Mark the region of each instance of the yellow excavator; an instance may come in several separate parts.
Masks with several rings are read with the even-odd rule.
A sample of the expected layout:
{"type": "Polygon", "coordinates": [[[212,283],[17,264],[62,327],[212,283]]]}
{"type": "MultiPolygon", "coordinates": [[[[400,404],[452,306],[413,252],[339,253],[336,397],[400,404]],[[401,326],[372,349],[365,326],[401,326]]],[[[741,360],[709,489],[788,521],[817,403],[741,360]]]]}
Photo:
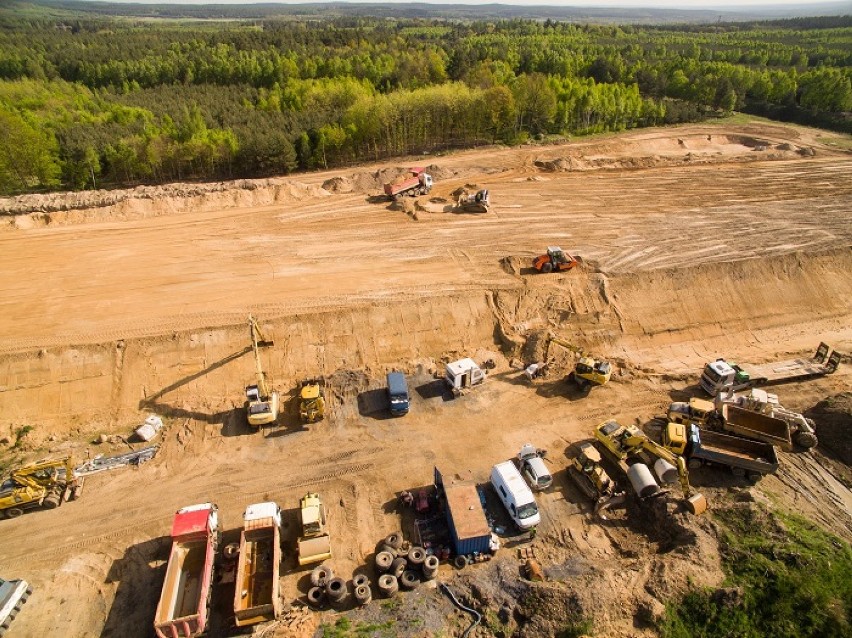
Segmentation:
{"type": "Polygon", "coordinates": [[[7,479],[0,484],[0,514],[7,518],[13,518],[21,515],[25,510],[40,507],[52,510],[65,501],[77,498],[82,488],[82,479],[76,476],[71,458],[66,457],[62,459],[43,461],[28,465],[12,471],[7,479]]]}
{"type": "Polygon", "coordinates": [[[263,347],[271,347],[275,343],[270,340],[266,340],[255,318],[250,313],[248,320],[256,368],[256,375],[257,383],[246,387],[246,405],[247,419],[250,426],[257,427],[275,422],[278,416],[279,404],[279,396],[270,386],[268,379],[262,367],[259,349],[263,347]]]}
{"type": "MultiPolygon", "coordinates": [[[[693,515],[700,515],[707,510],[707,501],[703,495],[694,491],[689,483],[687,465],[683,457],[675,454],[665,447],[653,441],[637,427],[632,425],[623,426],[613,419],[598,426],[595,431],[596,439],[629,477],[636,472],[625,462],[629,458],[641,457],[644,453],[656,459],[654,469],[663,481],[670,482],[670,474],[676,472],[683,494],[686,507],[693,515]]],[[[654,480],[649,470],[643,480],[654,480]]],[[[656,492],[655,487],[650,492],[656,492]]]]}
{"type": "Polygon", "coordinates": [[[545,361],[549,361],[550,344],[555,343],[570,351],[580,355],[571,376],[581,390],[588,391],[591,387],[604,385],[609,382],[612,370],[611,363],[595,358],[583,349],[555,336],[550,335],[546,346],[545,361]]]}

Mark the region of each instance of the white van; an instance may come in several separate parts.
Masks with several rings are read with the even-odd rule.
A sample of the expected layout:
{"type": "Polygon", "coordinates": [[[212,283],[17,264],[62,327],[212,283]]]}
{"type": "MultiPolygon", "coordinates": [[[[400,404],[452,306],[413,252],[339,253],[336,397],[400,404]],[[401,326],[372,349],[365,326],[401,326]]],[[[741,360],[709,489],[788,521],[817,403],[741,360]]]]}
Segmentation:
{"type": "Polygon", "coordinates": [[[540,523],[540,515],[532,492],[512,461],[506,461],[493,466],[491,474],[491,482],[504,505],[515,523],[522,529],[532,529],[540,523]]]}

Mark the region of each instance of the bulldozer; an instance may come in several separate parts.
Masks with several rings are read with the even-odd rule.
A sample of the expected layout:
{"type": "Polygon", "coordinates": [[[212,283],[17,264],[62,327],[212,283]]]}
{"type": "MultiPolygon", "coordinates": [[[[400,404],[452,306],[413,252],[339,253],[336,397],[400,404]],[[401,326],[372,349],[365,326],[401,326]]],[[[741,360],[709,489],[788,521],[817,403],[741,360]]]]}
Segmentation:
{"type": "Polygon", "coordinates": [[[574,268],[582,263],[582,258],[578,256],[573,256],[565,252],[559,246],[549,246],[547,250],[546,254],[535,257],[532,263],[533,267],[539,272],[546,273],[567,271],[574,268]]]}
{"type": "Polygon", "coordinates": [[[319,379],[311,379],[302,382],[299,397],[299,410],[301,420],[305,423],[313,423],[323,419],[325,411],[325,401],[323,389],[319,379]]]}
{"type": "Polygon", "coordinates": [[[615,495],[615,484],[601,465],[601,457],[599,452],[590,441],[584,441],[574,446],[574,454],[570,460],[568,468],[569,475],[583,493],[590,499],[601,502],[615,495]]]}
{"type": "Polygon", "coordinates": [[[245,387],[247,420],[250,426],[257,427],[273,423],[277,420],[279,407],[279,398],[278,393],[271,389],[269,382],[262,366],[259,349],[263,347],[270,347],[274,345],[273,341],[265,339],[256,319],[250,314],[248,318],[250,333],[256,368],[256,384],[245,387]]]}
{"type": "Polygon", "coordinates": [[[689,512],[695,515],[700,515],[707,510],[707,501],[703,495],[694,491],[689,483],[687,465],[685,459],[652,440],[638,427],[631,425],[624,426],[612,419],[598,426],[595,431],[595,436],[603,451],[609,455],[625,473],[636,491],[642,497],[658,494],[658,487],[647,466],[642,463],[628,464],[627,459],[645,460],[641,456],[646,455],[654,459],[654,469],[661,481],[668,483],[678,480],[683,493],[684,503],[689,512]]]}
{"type": "Polygon", "coordinates": [[[612,367],[610,363],[596,358],[583,349],[555,336],[550,335],[545,349],[545,360],[549,362],[549,351],[551,343],[556,343],[564,348],[580,355],[570,376],[581,390],[588,391],[593,387],[605,385],[611,379],[612,367]]]}
{"type": "Polygon", "coordinates": [[[55,509],[65,501],[75,499],[82,491],[83,479],[76,476],[71,458],[66,457],[62,459],[42,461],[13,470],[7,479],[0,484],[0,514],[7,518],[13,518],[21,515],[25,510],[40,507],[47,509],[55,509]]]}
{"type": "Polygon", "coordinates": [[[322,561],[331,558],[330,537],[327,530],[326,510],[318,493],[308,492],[300,501],[300,518],[302,531],[297,543],[299,565],[305,565],[322,561]]]}

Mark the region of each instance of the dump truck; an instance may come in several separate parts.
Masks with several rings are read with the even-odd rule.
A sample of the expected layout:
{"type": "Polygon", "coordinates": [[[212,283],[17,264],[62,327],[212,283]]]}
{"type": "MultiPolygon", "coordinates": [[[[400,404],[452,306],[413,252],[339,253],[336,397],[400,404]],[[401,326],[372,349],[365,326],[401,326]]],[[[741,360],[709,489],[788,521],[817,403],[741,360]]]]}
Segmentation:
{"type": "Polygon", "coordinates": [[[0,636],[3,636],[21,609],[23,605],[28,599],[32,592],[30,585],[24,580],[6,580],[0,579],[0,636]]]}
{"type": "Polygon", "coordinates": [[[582,258],[578,256],[573,256],[564,251],[559,246],[551,246],[547,248],[546,254],[540,255],[534,258],[532,264],[533,268],[539,272],[546,273],[566,271],[574,268],[582,263],[582,258]]]}
{"type": "Polygon", "coordinates": [[[790,428],[786,421],[764,414],[745,409],[731,403],[723,403],[708,423],[709,428],[738,436],[779,446],[786,451],[793,450],[790,428]]]}
{"type": "Polygon", "coordinates": [[[327,530],[326,510],[318,494],[308,492],[300,501],[300,515],[302,532],[297,542],[298,560],[300,565],[305,565],[322,561],[331,558],[330,537],[327,530]]]}
{"type": "Polygon", "coordinates": [[[424,167],[412,167],[403,177],[393,182],[384,185],[384,191],[387,196],[393,200],[403,196],[409,196],[424,195],[429,193],[433,185],[433,180],[431,175],[425,172],[424,167]]]}
{"type": "Polygon", "coordinates": [[[721,392],[733,392],[760,386],[768,386],[819,377],[835,372],[843,355],[836,351],[831,352],[830,346],[821,342],[815,354],[811,359],[799,358],[766,364],[756,365],[749,364],[739,365],[720,358],[707,364],[702,373],[699,386],[710,396],[715,397],[721,392]]]}
{"type": "Polygon", "coordinates": [[[81,492],[84,480],[76,474],[70,456],[56,460],[45,460],[14,469],[0,485],[0,515],[7,518],[14,518],[21,515],[26,510],[40,507],[44,509],[53,509],[58,507],[64,502],[75,499],[81,492]]]}
{"type": "Polygon", "coordinates": [[[752,388],[748,394],[717,395],[716,403],[720,408],[723,403],[729,403],[747,410],[785,421],[788,425],[793,442],[800,447],[808,449],[814,447],[819,443],[815,430],[815,423],[800,413],[787,409],[780,405],[777,395],[758,388],[752,388]]]}
{"type": "Polygon", "coordinates": [[[321,380],[317,379],[309,379],[302,382],[299,397],[299,409],[300,417],[303,423],[314,423],[323,419],[325,412],[325,398],[321,380]]]}
{"type": "Polygon", "coordinates": [[[643,499],[660,493],[659,486],[646,462],[651,462],[655,473],[664,484],[679,481],[683,494],[684,504],[689,512],[695,515],[701,515],[707,508],[707,501],[703,495],[694,491],[689,483],[687,466],[684,457],[676,454],[669,448],[652,441],[644,432],[634,425],[625,426],[612,419],[598,426],[595,431],[595,437],[603,452],[609,456],[626,475],[636,494],[643,499]]]}
{"type": "Polygon", "coordinates": [[[239,549],[239,555],[235,580],[234,612],[235,624],[240,627],[247,626],[276,619],[281,613],[282,607],[279,592],[279,568],[281,560],[281,510],[275,502],[264,502],[247,506],[244,514],[239,549]]]}
{"type": "Polygon", "coordinates": [[[663,431],[663,445],[686,458],[689,468],[695,469],[704,465],[727,467],[737,476],[745,477],[754,482],[758,481],[763,475],[774,473],[778,467],[777,453],[772,445],[763,442],[750,440],[698,428],[695,424],[688,425],[669,423],[663,431]]]}
{"type": "Polygon", "coordinates": [[[158,638],[188,638],[201,635],[206,631],[208,623],[216,554],[220,539],[220,524],[217,506],[210,502],[184,507],[176,512],[171,530],[172,544],[164,581],[153,624],[158,638]]]}
{"type": "Polygon", "coordinates": [[[455,395],[459,395],[464,389],[478,385],[484,382],[486,378],[486,374],[471,358],[466,358],[452,362],[446,364],[445,371],[445,382],[450,389],[455,395]]]}

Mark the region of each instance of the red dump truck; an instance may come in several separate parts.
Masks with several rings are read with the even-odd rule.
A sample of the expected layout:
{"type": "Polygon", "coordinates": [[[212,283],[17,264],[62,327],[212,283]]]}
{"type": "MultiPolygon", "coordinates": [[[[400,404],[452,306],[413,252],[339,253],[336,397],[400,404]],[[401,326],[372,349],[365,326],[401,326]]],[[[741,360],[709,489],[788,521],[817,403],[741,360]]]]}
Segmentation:
{"type": "Polygon", "coordinates": [[[189,638],[203,634],[207,628],[215,558],[220,538],[220,525],[217,505],[210,503],[203,503],[182,508],[175,514],[171,534],[173,541],[163,586],[154,621],[154,627],[158,638],[189,638]]]}
{"type": "Polygon", "coordinates": [[[277,504],[272,501],[249,505],[244,514],[244,523],[240,541],[238,567],[236,573],[234,607],[235,623],[238,627],[247,626],[276,619],[281,613],[281,602],[279,594],[279,567],[281,559],[280,537],[281,519],[281,511],[277,504]]]}
{"type": "Polygon", "coordinates": [[[405,176],[393,182],[384,185],[384,191],[387,196],[394,200],[402,196],[408,195],[412,196],[428,194],[432,188],[433,182],[431,175],[425,172],[425,169],[421,167],[412,167],[405,176]]]}

